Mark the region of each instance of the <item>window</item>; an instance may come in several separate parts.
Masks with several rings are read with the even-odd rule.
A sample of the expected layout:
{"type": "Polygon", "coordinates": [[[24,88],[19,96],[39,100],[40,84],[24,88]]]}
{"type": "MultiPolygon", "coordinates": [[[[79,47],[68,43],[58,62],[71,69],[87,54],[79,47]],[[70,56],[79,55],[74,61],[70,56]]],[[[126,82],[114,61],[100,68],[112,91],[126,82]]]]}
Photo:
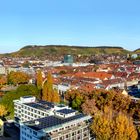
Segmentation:
{"type": "Polygon", "coordinates": [[[80,134],[80,130],[79,129],[77,133],[80,134]]]}
{"type": "Polygon", "coordinates": [[[84,128],[84,131],[88,130],[86,129],[88,128],[84,128]]]}
{"type": "Polygon", "coordinates": [[[64,140],[64,137],[60,137],[60,139],[58,140],[64,140]]]}
{"type": "Polygon", "coordinates": [[[82,139],[80,138],[82,137],[78,136],[78,140],[82,139]]]}
{"type": "Polygon", "coordinates": [[[88,136],[87,135],[87,133],[84,133],[84,137],[88,136]]]}
{"type": "Polygon", "coordinates": [[[73,132],[72,135],[73,136],[76,134],[73,132]]]}
{"type": "Polygon", "coordinates": [[[68,136],[70,135],[66,135],[66,138],[70,137],[68,136]]]}
{"type": "Polygon", "coordinates": [[[32,132],[34,133],[32,134],[37,135],[37,132],[35,131],[32,132]]]}

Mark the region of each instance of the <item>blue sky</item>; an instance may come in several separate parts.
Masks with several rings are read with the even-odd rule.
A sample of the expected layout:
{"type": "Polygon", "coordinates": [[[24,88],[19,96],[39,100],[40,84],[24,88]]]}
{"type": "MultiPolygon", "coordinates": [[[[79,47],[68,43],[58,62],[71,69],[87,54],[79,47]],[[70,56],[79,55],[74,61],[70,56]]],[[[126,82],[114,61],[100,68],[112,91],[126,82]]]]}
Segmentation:
{"type": "Polygon", "coordinates": [[[125,48],[130,50],[134,50],[140,47],[140,10],[139,6],[140,4],[140,0],[2,0],[0,3],[0,53],[16,51],[26,45],[32,44],[39,45],[56,44],[61,45],[78,45],[91,46],[110,45],[121,46],[125,48]]]}

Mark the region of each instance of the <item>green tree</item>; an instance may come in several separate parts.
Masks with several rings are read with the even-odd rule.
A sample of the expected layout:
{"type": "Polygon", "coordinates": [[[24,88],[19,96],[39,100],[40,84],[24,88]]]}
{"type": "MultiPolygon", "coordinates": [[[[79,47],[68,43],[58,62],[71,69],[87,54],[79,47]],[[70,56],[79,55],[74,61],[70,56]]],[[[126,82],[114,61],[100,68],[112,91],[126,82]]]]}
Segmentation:
{"type": "Polygon", "coordinates": [[[77,96],[72,102],[72,108],[73,108],[80,111],[81,109],[82,101],[82,97],[81,96],[77,96]]]}
{"type": "Polygon", "coordinates": [[[28,68],[30,66],[30,62],[29,61],[25,61],[22,65],[22,67],[28,68]]]}
{"type": "Polygon", "coordinates": [[[8,114],[9,112],[11,117],[12,116],[13,118],[14,112],[14,105],[13,100],[18,99],[23,96],[27,96],[29,95],[34,96],[38,98],[39,98],[39,91],[36,86],[32,85],[20,85],[16,90],[10,91],[5,94],[2,98],[0,102],[0,104],[4,105],[6,107],[8,114]]]}

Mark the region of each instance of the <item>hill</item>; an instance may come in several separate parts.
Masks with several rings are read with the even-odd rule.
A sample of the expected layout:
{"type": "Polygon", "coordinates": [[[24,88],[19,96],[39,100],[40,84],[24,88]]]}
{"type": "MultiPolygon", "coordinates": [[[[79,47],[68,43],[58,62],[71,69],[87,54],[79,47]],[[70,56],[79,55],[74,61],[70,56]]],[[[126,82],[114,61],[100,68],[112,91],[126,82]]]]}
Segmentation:
{"type": "Polygon", "coordinates": [[[134,53],[139,53],[140,55],[140,48],[136,50],[135,49],[134,53]]]}
{"type": "Polygon", "coordinates": [[[58,45],[50,45],[42,46],[30,45],[22,48],[18,51],[13,53],[5,54],[2,55],[7,56],[20,57],[24,57],[31,56],[38,57],[53,56],[61,56],[67,54],[76,55],[86,56],[90,56],[96,54],[125,54],[130,53],[129,51],[122,48],[123,47],[106,46],[92,47],[74,46],[58,45]]]}

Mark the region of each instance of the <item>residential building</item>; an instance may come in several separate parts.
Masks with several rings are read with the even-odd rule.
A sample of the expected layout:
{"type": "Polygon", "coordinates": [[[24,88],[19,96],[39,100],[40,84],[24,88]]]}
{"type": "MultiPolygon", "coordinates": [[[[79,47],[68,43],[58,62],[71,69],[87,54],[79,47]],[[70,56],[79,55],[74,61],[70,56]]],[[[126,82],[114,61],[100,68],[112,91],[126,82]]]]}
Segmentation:
{"type": "Polygon", "coordinates": [[[6,75],[7,74],[6,69],[4,66],[0,66],[0,74],[2,75],[6,75]]]}

